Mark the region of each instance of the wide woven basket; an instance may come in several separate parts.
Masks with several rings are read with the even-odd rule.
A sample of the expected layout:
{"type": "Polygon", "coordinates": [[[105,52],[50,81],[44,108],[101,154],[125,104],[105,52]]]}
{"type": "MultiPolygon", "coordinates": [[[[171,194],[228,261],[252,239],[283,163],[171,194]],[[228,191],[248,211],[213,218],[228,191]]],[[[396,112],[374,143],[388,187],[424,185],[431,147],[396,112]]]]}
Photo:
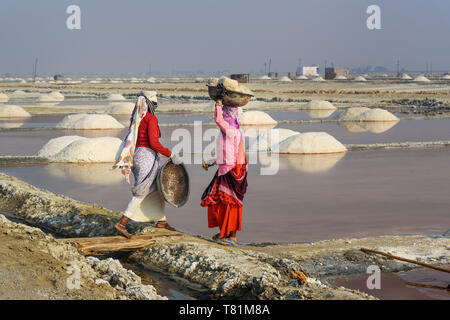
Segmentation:
{"type": "Polygon", "coordinates": [[[217,99],[223,99],[223,106],[237,107],[241,107],[247,104],[254,95],[246,94],[238,92],[225,89],[222,85],[218,85],[216,86],[208,86],[208,91],[209,95],[212,100],[217,101],[217,99]]]}
{"type": "Polygon", "coordinates": [[[157,179],[157,184],[158,188],[162,194],[166,202],[175,207],[178,208],[184,205],[187,201],[189,197],[189,176],[184,164],[175,165],[170,158],[161,168],[158,174],[157,179]]]}

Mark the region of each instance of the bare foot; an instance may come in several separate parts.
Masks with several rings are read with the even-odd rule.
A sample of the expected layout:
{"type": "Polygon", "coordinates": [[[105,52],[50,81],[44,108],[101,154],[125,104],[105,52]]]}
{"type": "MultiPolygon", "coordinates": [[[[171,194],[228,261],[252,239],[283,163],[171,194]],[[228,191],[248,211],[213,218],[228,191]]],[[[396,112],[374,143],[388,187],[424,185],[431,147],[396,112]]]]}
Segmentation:
{"type": "Polygon", "coordinates": [[[127,238],[129,239],[133,236],[132,235],[128,233],[124,225],[117,223],[116,223],[114,227],[117,231],[127,238]]]}

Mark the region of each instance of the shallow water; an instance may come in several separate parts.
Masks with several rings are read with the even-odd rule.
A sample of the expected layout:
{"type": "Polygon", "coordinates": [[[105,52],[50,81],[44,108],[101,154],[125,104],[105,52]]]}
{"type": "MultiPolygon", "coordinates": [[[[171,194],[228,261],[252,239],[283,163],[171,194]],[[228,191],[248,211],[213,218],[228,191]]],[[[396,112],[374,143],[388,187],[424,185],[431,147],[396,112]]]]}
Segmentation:
{"type": "Polygon", "coordinates": [[[382,273],[380,283],[381,289],[368,289],[366,283],[369,275],[361,275],[328,281],[335,286],[343,286],[347,288],[362,291],[379,298],[383,300],[450,300],[450,290],[446,289],[450,282],[450,275],[443,272],[424,268],[419,269],[406,272],[390,273],[382,273]]]}
{"type": "MultiPolygon", "coordinates": [[[[450,199],[447,191],[450,187],[450,148],[418,150],[385,150],[350,152],[344,155],[282,156],[279,163],[279,172],[275,175],[260,176],[260,165],[250,165],[248,179],[249,185],[244,204],[243,228],[238,237],[243,242],[297,242],[346,237],[359,237],[389,234],[441,234],[450,228],[450,199]]],[[[124,182],[118,171],[109,171],[110,164],[83,165],[63,164],[51,164],[46,166],[0,167],[0,171],[15,176],[39,187],[84,201],[97,203],[114,210],[124,210],[131,197],[130,187],[124,182]]],[[[190,199],[184,207],[178,209],[166,205],[167,220],[179,230],[194,234],[212,236],[217,230],[207,228],[206,208],[200,207],[200,197],[215,173],[213,167],[207,172],[202,170],[200,165],[187,165],[191,183],[190,199]]]]}

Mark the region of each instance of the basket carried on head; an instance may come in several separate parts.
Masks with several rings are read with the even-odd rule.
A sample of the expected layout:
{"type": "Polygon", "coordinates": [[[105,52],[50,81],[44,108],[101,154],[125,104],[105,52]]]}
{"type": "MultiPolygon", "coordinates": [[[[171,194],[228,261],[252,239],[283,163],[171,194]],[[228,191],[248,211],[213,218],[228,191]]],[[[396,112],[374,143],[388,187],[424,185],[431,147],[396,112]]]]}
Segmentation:
{"type": "Polygon", "coordinates": [[[239,92],[226,89],[221,83],[215,86],[207,85],[210,98],[215,101],[219,99],[223,99],[223,105],[233,107],[241,107],[247,104],[253,96],[252,94],[239,92]]]}

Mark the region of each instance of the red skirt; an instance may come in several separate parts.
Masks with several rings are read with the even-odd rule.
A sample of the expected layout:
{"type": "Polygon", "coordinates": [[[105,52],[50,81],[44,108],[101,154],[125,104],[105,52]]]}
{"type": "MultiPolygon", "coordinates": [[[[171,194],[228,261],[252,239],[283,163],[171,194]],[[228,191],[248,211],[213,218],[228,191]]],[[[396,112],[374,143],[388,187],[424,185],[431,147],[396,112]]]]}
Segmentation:
{"type": "Polygon", "coordinates": [[[228,237],[231,231],[240,231],[242,224],[242,201],[247,188],[247,161],[245,164],[236,166],[225,175],[219,176],[217,171],[210,184],[205,191],[202,197],[201,206],[208,207],[208,228],[220,227],[220,237],[228,237]]]}

